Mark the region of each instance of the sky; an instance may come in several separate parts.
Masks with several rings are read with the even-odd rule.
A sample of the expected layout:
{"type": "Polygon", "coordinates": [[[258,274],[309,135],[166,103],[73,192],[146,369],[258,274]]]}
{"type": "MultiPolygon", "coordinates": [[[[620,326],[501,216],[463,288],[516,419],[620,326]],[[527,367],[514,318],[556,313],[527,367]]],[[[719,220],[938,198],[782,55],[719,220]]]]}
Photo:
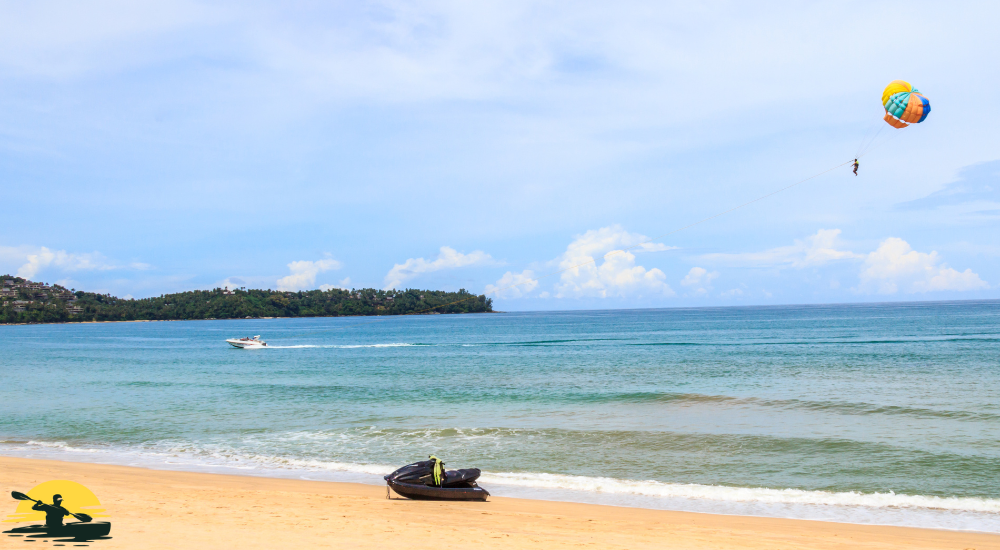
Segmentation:
{"type": "Polygon", "coordinates": [[[499,310],[594,309],[1000,298],[1000,114],[998,65],[1000,5],[994,2],[530,2],[200,2],[0,2],[0,190],[4,212],[0,242],[0,271],[81,290],[138,298],[219,286],[300,290],[319,288],[416,288],[489,292],[499,310]],[[929,98],[933,110],[925,122],[898,131],[882,122],[881,90],[894,79],[908,80],[929,98]],[[690,225],[797,183],[794,187],[696,225],[690,225]],[[861,153],[859,176],[846,164],[861,153]]]}

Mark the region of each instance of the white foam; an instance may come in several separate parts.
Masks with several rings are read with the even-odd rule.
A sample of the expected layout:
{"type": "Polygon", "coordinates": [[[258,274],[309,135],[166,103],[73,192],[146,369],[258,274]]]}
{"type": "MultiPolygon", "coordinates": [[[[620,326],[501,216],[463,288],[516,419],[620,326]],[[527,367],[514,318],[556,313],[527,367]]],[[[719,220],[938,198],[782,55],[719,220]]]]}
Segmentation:
{"type": "Polygon", "coordinates": [[[945,497],[897,494],[893,492],[877,493],[810,491],[794,489],[755,488],[666,483],[653,480],[641,481],[607,478],[538,473],[490,473],[482,476],[484,482],[531,488],[564,489],[602,493],[634,495],[652,497],[693,499],[737,503],[796,504],[838,506],[862,506],[872,508],[921,508],[925,509],[1000,513],[1000,499],[945,497]]]}
{"type": "Polygon", "coordinates": [[[260,349],[291,349],[314,348],[337,349],[377,348],[407,347],[416,345],[418,344],[402,343],[386,343],[382,344],[368,344],[346,345],[300,345],[278,346],[273,346],[269,345],[265,347],[261,345],[260,349]]]}
{"type": "Polygon", "coordinates": [[[31,440],[27,442],[27,445],[32,445],[57,449],[73,452],[78,452],[89,453],[98,452],[94,449],[80,448],[71,446],[67,443],[58,441],[54,442],[36,441],[31,440]]]}
{"type": "MultiPolygon", "coordinates": [[[[886,493],[835,492],[668,483],[651,480],[636,480],[525,472],[484,472],[480,480],[494,495],[515,497],[721,514],[808,519],[850,523],[907,526],[1000,533],[1000,499],[965,497],[943,497],[886,493]]],[[[401,465],[351,463],[250,453],[223,445],[165,441],[139,447],[107,447],[85,448],[58,441],[33,441],[23,443],[5,441],[0,444],[0,453],[9,455],[139,466],[148,468],[329,481],[347,481],[382,484],[382,477],[401,465]]]]}
{"type": "Polygon", "coordinates": [[[413,346],[416,344],[404,343],[389,343],[385,344],[376,344],[354,345],[348,345],[330,346],[335,348],[344,349],[367,348],[379,348],[402,347],[406,347],[413,346]]]}

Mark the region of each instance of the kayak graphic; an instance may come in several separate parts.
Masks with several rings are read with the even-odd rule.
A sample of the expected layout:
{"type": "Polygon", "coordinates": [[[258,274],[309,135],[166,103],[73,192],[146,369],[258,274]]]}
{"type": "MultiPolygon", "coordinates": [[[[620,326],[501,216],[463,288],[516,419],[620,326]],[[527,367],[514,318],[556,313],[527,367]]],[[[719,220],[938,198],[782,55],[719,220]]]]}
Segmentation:
{"type": "Polygon", "coordinates": [[[2,532],[10,537],[21,537],[28,542],[36,540],[49,541],[75,542],[108,539],[112,523],[105,521],[94,521],[94,517],[107,517],[104,509],[94,493],[81,484],[66,480],[52,480],[40,484],[26,493],[11,491],[11,497],[19,502],[15,511],[3,522],[32,522],[31,525],[16,527],[2,532]],[[67,524],[64,519],[72,519],[67,524]]]}

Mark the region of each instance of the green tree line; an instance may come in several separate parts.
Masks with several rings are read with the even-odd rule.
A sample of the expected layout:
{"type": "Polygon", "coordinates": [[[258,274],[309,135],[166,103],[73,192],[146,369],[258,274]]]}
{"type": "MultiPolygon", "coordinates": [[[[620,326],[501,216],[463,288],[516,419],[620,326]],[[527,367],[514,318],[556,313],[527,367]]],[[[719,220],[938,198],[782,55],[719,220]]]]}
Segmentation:
{"type": "Polygon", "coordinates": [[[57,298],[54,294],[46,299],[18,305],[23,311],[16,311],[12,300],[0,309],[0,323],[42,323],[92,321],[226,319],[268,317],[304,317],[471,313],[492,312],[492,300],[484,295],[474,295],[462,289],[457,292],[409,289],[403,291],[368,289],[343,290],[339,289],[291,292],[266,290],[226,290],[218,288],[206,291],[190,291],[141,299],[124,299],[108,295],[78,291],[57,298]]]}

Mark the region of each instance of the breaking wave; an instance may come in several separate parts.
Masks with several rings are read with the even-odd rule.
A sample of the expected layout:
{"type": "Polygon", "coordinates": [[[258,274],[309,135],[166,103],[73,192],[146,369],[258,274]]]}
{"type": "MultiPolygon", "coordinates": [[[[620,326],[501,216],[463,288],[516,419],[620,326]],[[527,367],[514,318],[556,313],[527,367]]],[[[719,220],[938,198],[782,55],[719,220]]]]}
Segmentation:
{"type": "MultiPolygon", "coordinates": [[[[846,492],[691,484],[532,472],[485,472],[479,480],[496,496],[532,498],[672,510],[907,526],[1000,533],[1000,499],[899,494],[892,492],[846,492]]],[[[132,447],[86,447],[59,441],[5,441],[0,442],[0,453],[15,456],[73,459],[89,462],[132,465],[160,469],[226,473],[266,477],[293,478],[320,481],[349,481],[376,484],[382,483],[382,477],[401,465],[344,462],[252,453],[220,445],[168,442],[132,447]]]]}
{"type": "Polygon", "coordinates": [[[925,509],[1000,513],[1000,499],[957,497],[945,497],[897,494],[892,492],[878,493],[812,491],[794,489],[779,489],[667,483],[650,480],[625,480],[610,478],[537,473],[493,473],[482,475],[483,482],[534,488],[563,489],[654,497],[696,499],[740,503],[798,504],[836,506],[862,506],[872,508],[921,508],[925,509]]]}

